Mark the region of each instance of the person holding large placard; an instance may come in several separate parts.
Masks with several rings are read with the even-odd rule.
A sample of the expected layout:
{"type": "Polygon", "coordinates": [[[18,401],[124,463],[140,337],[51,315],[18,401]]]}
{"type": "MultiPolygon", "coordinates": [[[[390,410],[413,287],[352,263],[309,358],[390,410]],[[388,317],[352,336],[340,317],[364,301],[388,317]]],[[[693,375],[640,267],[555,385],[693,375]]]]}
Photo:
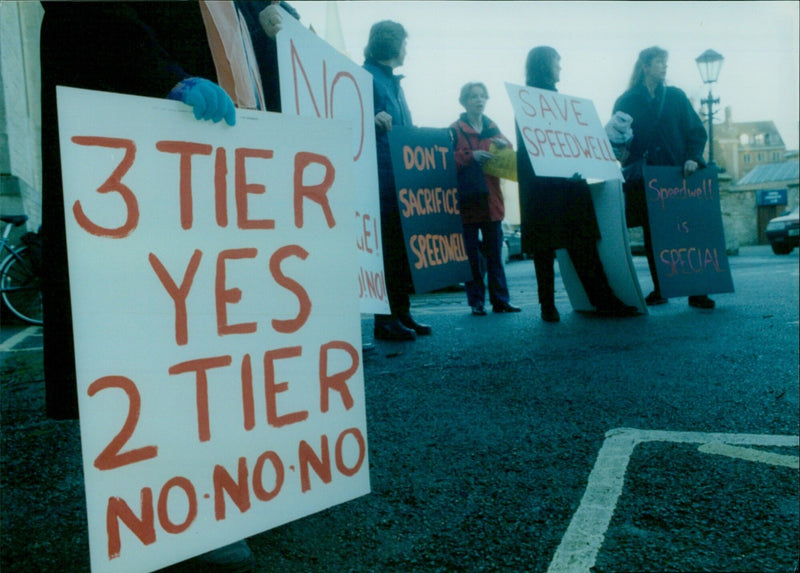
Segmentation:
{"type": "MultiPolygon", "coordinates": [[[[596,249],[600,234],[588,184],[578,173],[571,178],[537,176],[532,167],[525,140],[517,126],[517,159],[523,252],[533,255],[542,319],[547,322],[558,322],[561,318],[555,305],[554,286],[554,262],[556,249],[566,248],[591,303],[600,315],[613,316],[632,316],[638,313],[637,309],[622,302],[612,291],[596,249]]],[[[529,52],[526,63],[526,85],[546,90],[556,91],[556,84],[560,81],[561,59],[555,48],[540,45],[529,52]]]]}
{"type": "MultiPolygon", "coordinates": [[[[684,176],[688,176],[705,166],[702,155],[707,139],[705,127],[683,91],[678,88],[665,85],[667,66],[668,52],[660,47],[654,46],[641,51],[635,64],[628,90],[615,103],[613,112],[624,112],[632,118],[633,139],[623,148],[617,152],[622,164],[625,177],[626,215],[628,227],[642,225],[644,233],[644,244],[654,288],[645,300],[648,305],[658,305],[668,302],[662,295],[658,278],[645,197],[645,192],[642,168],[645,162],[649,165],[682,167],[684,176]]],[[[712,309],[716,303],[705,294],[689,296],[689,305],[697,308],[712,309]]]]}
{"type": "Polygon", "coordinates": [[[479,316],[487,314],[484,307],[486,288],[480,263],[480,250],[479,233],[481,234],[488,277],[488,287],[490,300],[494,313],[507,313],[520,312],[520,308],[511,305],[502,258],[503,234],[501,224],[505,213],[503,197],[498,177],[485,174],[481,166],[494,156],[488,151],[492,145],[502,149],[511,147],[511,143],[499,130],[496,124],[483,113],[488,96],[486,86],[479,82],[469,82],[462,87],[459,100],[465,111],[450,128],[454,138],[454,155],[458,174],[471,174],[473,180],[459,176],[459,207],[463,223],[465,243],[473,278],[466,283],[467,298],[473,314],[479,316]],[[479,185],[487,192],[469,202],[464,186],[479,185]]]}
{"type": "MultiPolygon", "coordinates": [[[[216,83],[217,71],[201,6],[197,3],[151,3],[99,2],[93,3],[49,2],[42,4],[45,10],[41,33],[43,194],[43,248],[48,264],[44,266],[43,291],[45,310],[45,373],[48,415],[57,419],[77,418],[72,329],[69,301],[70,295],[64,234],[64,213],[56,106],[56,86],[61,85],[146,96],[179,99],[193,106],[196,118],[235,123],[235,112],[233,99],[216,83]]],[[[261,91],[250,84],[249,95],[261,91]]]]}
{"type": "MultiPolygon", "coordinates": [[[[250,65],[253,59],[249,35],[234,4],[223,2],[45,2],[41,36],[43,200],[42,217],[43,255],[48,263],[43,266],[43,300],[46,317],[44,324],[44,359],[47,415],[56,419],[78,419],[78,403],[70,293],[56,95],[58,85],[178,100],[192,107],[195,118],[234,125],[236,120],[235,106],[263,110],[264,99],[258,70],[250,65]]],[[[202,561],[219,565],[222,571],[225,563],[239,570],[249,570],[255,565],[252,553],[243,541],[206,554],[202,561]]]]}
{"type": "Polygon", "coordinates": [[[365,62],[363,66],[373,77],[373,91],[379,183],[383,259],[385,271],[385,279],[391,315],[376,314],[374,320],[374,338],[385,340],[406,341],[415,340],[417,335],[429,335],[432,327],[416,322],[410,315],[411,273],[405,247],[400,214],[397,198],[388,135],[393,126],[412,126],[411,115],[400,82],[403,76],[394,74],[394,69],[403,65],[405,59],[407,33],[401,24],[387,20],[376,23],[372,26],[365,52],[365,62]]]}

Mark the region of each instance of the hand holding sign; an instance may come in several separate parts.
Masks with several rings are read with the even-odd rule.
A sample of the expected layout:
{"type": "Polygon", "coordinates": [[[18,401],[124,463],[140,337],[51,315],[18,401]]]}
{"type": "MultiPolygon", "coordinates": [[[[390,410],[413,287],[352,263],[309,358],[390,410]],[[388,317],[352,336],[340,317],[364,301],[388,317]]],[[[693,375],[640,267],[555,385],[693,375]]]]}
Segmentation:
{"type": "Polygon", "coordinates": [[[180,101],[192,107],[196,119],[210,120],[216,123],[224,119],[231,126],[235,125],[236,119],[236,113],[234,105],[227,93],[218,85],[208,80],[196,77],[192,77],[182,81],[167,95],[168,99],[180,101]]]}

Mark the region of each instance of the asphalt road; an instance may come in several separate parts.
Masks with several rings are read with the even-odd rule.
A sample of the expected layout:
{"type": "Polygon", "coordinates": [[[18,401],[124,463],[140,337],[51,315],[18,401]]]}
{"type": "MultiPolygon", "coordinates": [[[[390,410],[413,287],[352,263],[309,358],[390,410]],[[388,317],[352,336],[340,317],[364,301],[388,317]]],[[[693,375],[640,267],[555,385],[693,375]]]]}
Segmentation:
{"type": "MultiPolygon", "coordinates": [[[[794,571],[798,561],[800,532],[798,452],[798,249],[788,256],[774,256],[768,247],[750,247],[730,259],[736,293],[714,296],[718,305],[714,311],[697,311],[678,298],[636,319],[601,319],[572,312],[562,287],[556,295],[563,322],[549,325],[539,319],[532,262],[519,260],[506,266],[514,303],[524,308],[519,315],[470,316],[463,292],[445,292],[414,297],[414,317],[433,326],[434,334],[412,343],[380,343],[364,360],[372,494],[250,538],[260,571],[529,571],[533,572],[712,571],[794,571]]],[[[5,323],[0,334],[2,391],[2,515],[0,569],[7,571],[87,571],[88,565],[78,431],[76,422],[53,422],[44,418],[39,331],[5,323]]],[[[651,287],[644,258],[635,259],[644,293],[651,287]]],[[[370,341],[371,320],[364,318],[365,340],[370,341]]],[[[196,571],[189,563],[172,571],[196,571]]]]}

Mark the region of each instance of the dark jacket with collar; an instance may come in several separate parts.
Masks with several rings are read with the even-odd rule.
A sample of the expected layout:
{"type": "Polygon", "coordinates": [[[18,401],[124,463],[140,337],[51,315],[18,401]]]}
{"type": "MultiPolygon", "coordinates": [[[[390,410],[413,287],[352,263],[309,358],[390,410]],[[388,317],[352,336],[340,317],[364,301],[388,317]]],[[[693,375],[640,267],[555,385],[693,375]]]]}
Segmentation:
{"type": "Polygon", "coordinates": [[[643,83],[624,93],[616,102],[613,111],[623,111],[633,117],[632,129],[634,136],[629,148],[630,155],[622,165],[626,166],[637,161],[647,153],[647,163],[653,165],[664,165],[681,166],[688,160],[693,160],[701,166],[706,166],[702,156],[707,139],[705,127],[683,91],[678,88],[661,86],[653,99],[643,83]]]}
{"type": "Polygon", "coordinates": [[[62,191],[56,94],[57,85],[151,97],[164,98],[177,83],[190,76],[199,76],[216,82],[216,72],[197,2],[43,2],[44,14],[41,30],[41,73],[43,196],[42,213],[42,236],[44,255],[48,262],[42,273],[43,302],[47,319],[44,325],[45,350],[44,357],[47,416],[58,419],[78,418],[78,409],[68,267],[65,234],[64,197],[62,191]]]}
{"type": "MultiPolygon", "coordinates": [[[[383,111],[392,116],[392,126],[412,126],[411,114],[405,99],[400,83],[403,76],[394,74],[391,67],[379,63],[369,58],[363,66],[373,77],[373,102],[375,115],[383,111]]],[[[395,192],[395,186],[387,132],[376,127],[376,147],[378,166],[381,212],[397,211],[398,207],[395,192]]]]}

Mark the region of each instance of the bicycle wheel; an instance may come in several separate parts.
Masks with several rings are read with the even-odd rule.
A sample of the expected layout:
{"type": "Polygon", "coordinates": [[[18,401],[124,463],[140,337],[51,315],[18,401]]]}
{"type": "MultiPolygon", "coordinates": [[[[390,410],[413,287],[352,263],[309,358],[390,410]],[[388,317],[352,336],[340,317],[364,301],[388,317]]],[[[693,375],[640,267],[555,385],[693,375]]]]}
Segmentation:
{"type": "Polygon", "coordinates": [[[9,255],[0,267],[0,290],[4,303],[9,310],[24,321],[38,325],[43,324],[42,298],[40,278],[36,272],[28,247],[23,246],[15,250],[15,254],[9,255]]]}

